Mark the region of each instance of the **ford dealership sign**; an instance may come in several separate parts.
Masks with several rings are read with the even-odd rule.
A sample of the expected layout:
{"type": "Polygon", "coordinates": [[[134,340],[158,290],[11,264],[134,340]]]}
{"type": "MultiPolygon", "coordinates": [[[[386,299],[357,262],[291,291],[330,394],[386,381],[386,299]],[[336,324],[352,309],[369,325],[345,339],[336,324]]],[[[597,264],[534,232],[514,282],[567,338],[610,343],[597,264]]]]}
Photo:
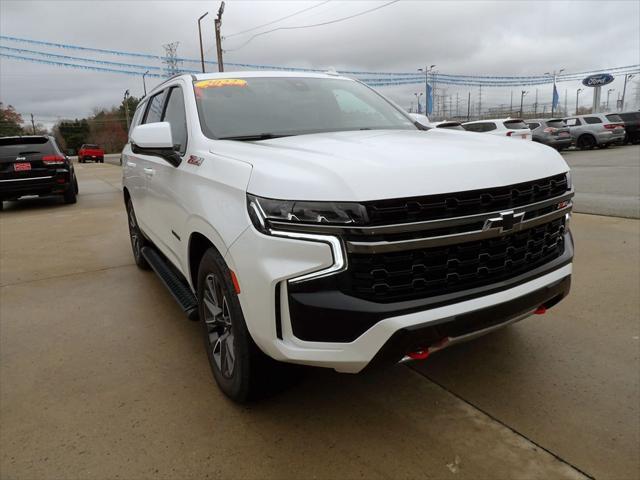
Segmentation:
{"type": "Polygon", "coordinates": [[[583,85],[589,87],[598,87],[606,85],[612,82],[615,78],[610,74],[605,73],[601,74],[597,74],[591,75],[583,79],[582,82],[583,85]]]}

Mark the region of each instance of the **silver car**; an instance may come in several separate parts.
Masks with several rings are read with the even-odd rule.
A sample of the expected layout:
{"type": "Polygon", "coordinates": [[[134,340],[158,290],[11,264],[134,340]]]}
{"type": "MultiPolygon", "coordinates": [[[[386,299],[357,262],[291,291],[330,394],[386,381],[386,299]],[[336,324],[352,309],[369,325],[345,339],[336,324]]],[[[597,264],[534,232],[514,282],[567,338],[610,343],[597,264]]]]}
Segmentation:
{"type": "Polygon", "coordinates": [[[554,118],[550,119],[539,119],[527,120],[527,124],[532,133],[534,142],[542,143],[559,150],[568,148],[572,145],[573,141],[570,133],[570,129],[566,126],[563,120],[559,118],[554,118]]]}
{"type": "Polygon", "coordinates": [[[572,138],[577,148],[582,149],[590,149],[596,146],[604,148],[614,143],[623,141],[625,136],[624,121],[616,114],[612,114],[596,113],[565,118],[565,123],[569,127],[572,138]]]}

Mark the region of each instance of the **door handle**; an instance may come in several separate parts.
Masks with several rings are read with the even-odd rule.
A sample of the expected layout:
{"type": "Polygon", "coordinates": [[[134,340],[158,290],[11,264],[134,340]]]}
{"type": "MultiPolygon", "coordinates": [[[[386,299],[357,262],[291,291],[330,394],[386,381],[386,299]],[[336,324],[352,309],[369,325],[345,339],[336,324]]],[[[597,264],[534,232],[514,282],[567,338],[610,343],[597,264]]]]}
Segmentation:
{"type": "Polygon", "coordinates": [[[146,166],[143,170],[145,174],[149,176],[153,176],[155,172],[155,170],[151,168],[146,168],[146,166]]]}
{"type": "Polygon", "coordinates": [[[134,168],[136,167],[136,163],[133,162],[129,160],[126,161],[127,166],[134,168]]]}

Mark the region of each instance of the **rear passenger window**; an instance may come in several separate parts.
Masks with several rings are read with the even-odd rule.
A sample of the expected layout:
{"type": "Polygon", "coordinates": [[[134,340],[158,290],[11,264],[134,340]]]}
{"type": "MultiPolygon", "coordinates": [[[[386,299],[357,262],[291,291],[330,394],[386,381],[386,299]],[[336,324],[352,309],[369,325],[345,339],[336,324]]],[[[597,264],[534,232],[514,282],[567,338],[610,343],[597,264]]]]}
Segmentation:
{"type": "Polygon", "coordinates": [[[581,123],[579,119],[575,118],[568,118],[570,119],[566,119],[565,122],[567,126],[576,126],[581,125],[581,123]]]}
{"type": "Polygon", "coordinates": [[[163,121],[170,123],[174,148],[177,151],[182,155],[186,152],[187,140],[187,131],[186,116],[183,93],[181,87],[174,87],[169,90],[169,97],[163,119],[163,121]]]}
{"type": "Polygon", "coordinates": [[[162,115],[165,93],[164,91],[153,96],[150,101],[148,110],[147,110],[145,118],[143,122],[144,124],[160,122],[162,115]]]}
{"type": "Polygon", "coordinates": [[[530,129],[533,130],[539,127],[541,125],[538,123],[529,123],[527,124],[530,129]]]}
{"type": "Polygon", "coordinates": [[[596,117],[584,117],[585,123],[590,124],[595,124],[602,123],[602,121],[600,118],[596,117]]]}

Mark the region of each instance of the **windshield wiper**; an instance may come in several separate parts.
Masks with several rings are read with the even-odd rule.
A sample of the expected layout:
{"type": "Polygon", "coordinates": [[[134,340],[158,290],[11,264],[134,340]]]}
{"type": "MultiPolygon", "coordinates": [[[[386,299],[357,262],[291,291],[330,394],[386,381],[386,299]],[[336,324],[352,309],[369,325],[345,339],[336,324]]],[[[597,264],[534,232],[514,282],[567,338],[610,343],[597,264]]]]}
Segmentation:
{"type": "Polygon", "coordinates": [[[236,136],[220,137],[219,140],[225,140],[246,141],[255,141],[272,139],[293,136],[293,134],[283,134],[261,133],[263,134],[246,135],[240,136],[236,136]]]}

